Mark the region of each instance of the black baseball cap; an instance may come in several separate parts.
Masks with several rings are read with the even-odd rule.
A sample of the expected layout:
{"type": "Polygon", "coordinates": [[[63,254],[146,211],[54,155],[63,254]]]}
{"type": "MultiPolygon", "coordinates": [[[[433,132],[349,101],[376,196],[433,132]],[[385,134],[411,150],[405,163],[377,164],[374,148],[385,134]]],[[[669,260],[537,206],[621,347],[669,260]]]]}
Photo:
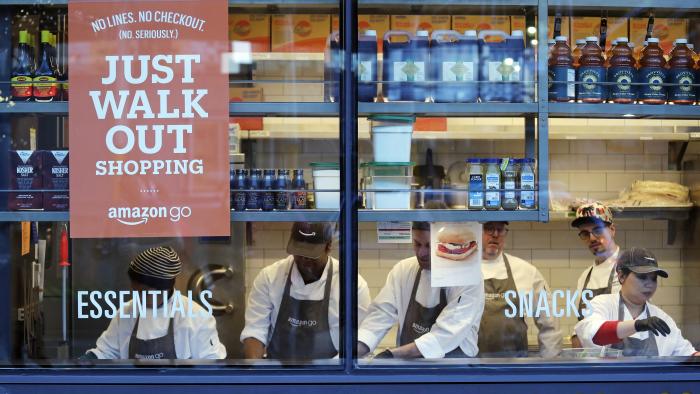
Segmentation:
{"type": "Polygon", "coordinates": [[[618,258],[617,263],[617,270],[628,269],[633,272],[640,274],[645,274],[655,272],[660,276],[664,278],[668,278],[668,272],[660,268],[659,268],[657,260],[653,253],[644,248],[633,247],[631,249],[623,251],[618,258]]]}
{"type": "Polygon", "coordinates": [[[292,228],[290,238],[287,247],[287,253],[298,256],[314,259],[321,257],[325,252],[327,243],[332,242],[334,227],[332,223],[324,222],[295,222],[292,228]]]}

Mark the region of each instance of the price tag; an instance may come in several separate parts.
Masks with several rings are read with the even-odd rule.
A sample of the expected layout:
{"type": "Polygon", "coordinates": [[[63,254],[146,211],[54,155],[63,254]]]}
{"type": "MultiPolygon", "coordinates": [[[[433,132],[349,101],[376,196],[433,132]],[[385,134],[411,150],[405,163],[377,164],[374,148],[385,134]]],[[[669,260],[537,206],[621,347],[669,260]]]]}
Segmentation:
{"type": "Polygon", "coordinates": [[[411,230],[412,222],[408,221],[409,222],[377,222],[377,242],[386,244],[391,243],[403,244],[412,242],[412,237],[411,230]]]}

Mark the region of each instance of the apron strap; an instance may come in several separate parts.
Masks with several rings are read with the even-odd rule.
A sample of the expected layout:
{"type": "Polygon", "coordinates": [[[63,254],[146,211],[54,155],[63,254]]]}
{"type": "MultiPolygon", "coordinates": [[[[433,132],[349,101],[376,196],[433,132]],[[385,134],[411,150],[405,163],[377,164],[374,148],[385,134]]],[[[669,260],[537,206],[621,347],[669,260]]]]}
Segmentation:
{"type": "Polygon", "coordinates": [[[616,271],[616,263],[614,263],[610,273],[607,286],[607,290],[608,294],[611,294],[612,292],[612,285],[616,271]]]}
{"type": "Polygon", "coordinates": [[[328,272],[326,280],[325,288],[324,293],[324,303],[323,310],[329,310],[330,300],[331,289],[332,285],[333,273],[333,262],[329,256],[329,261],[327,262],[328,268],[328,272]]]}
{"type": "Polygon", "coordinates": [[[518,295],[517,287],[515,283],[510,264],[509,263],[508,259],[505,253],[503,253],[503,257],[505,266],[507,273],[507,278],[509,282],[510,287],[516,291],[516,295],[518,295]]]}
{"type": "Polygon", "coordinates": [[[422,273],[423,269],[419,267],[418,273],[416,275],[413,286],[410,298],[409,300],[415,300],[415,298],[422,273]]]}

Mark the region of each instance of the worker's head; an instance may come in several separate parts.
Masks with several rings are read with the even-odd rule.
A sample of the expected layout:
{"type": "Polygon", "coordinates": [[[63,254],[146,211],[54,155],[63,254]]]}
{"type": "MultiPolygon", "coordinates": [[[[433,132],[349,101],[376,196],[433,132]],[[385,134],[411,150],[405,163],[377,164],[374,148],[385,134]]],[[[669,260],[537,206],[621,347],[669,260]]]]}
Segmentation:
{"type": "Polygon", "coordinates": [[[583,205],[578,208],[576,214],[576,218],[571,225],[578,229],[578,237],[584,242],[591,252],[599,260],[605,260],[613,254],[617,248],[614,238],[616,230],[613,221],[612,213],[608,207],[598,202],[583,205]]]}
{"type": "MultiPolygon", "coordinates": [[[[412,239],[414,252],[420,266],[423,270],[430,270],[431,266],[431,223],[423,221],[416,221],[412,223],[412,239]]],[[[436,200],[432,200],[425,203],[424,209],[448,209],[447,205],[442,201],[436,200]]]]}
{"type": "Polygon", "coordinates": [[[321,222],[295,222],[292,228],[289,241],[287,247],[287,252],[292,255],[299,271],[310,276],[315,276],[319,270],[324,268],[331,251],[334,228],[333,223],[321,222]]]}
{"type": "Polygon", "coordinates": [[[509,231],[508,225],[509,223],[505,221],[491,221],[483,224],[482,239],[482,259],[487,260],[493,260],[499,257],[503,252],[507,235],[509,231]]]}
{"type": "Polygon", "coordinates": [[[163,291],[173,291],[175,284],[175,280],[181,271],[182,265],[179,257],[173,248],[166,246],[160,246],[147,249],[138,254],[130,263],[128,273],[134,290],[141,291],[153,289],[163,291]]]}
{"type": "Polygon", "coordinates": [[[668,279],[668,273],[659,267],[656,257],[648,249],[634,247],[630,249],[622,252],[618,258],[616,267],[618,276],[621,286],[621,292],[623,297],[630,302],[637,305],[641,305],[648,301],[655,294],[657,287],[657,280],[658,276],[668,279]]]}

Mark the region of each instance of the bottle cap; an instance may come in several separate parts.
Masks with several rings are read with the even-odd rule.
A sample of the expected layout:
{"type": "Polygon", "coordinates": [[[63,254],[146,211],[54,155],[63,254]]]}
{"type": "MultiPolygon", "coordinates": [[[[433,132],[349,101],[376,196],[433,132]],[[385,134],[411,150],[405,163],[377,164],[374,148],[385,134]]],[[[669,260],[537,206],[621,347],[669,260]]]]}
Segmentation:
{"type": "Polygon", "coordinates": [[[477,31],[475,30],[466,30],[464,33],[465,36],[470,37],[477,37],[477,31]]]}
{"type": "Polygon", "coordinates": [[[618,44],[618,40],[616,39],[615,38],[612,42],[612,46],[616,46],[618,44]]]}
{"type": "Polygon", "coordinates": [[[674,45],[684,44],[686,45],[688,44],[688,40],[685,38],[679,38],[674,41],[674,45]]]}
{"type": "Polygon", "coordinates": [[[548,45],[551,46],[555,44],[557,42],[553,39],[549,39],[548,41],[548,45]]]}
{"type": "Polygon", "coordinates": [[[564,42],[568,41],[568,40],[567,36],[558,36],[554,39],[558,42],[564,42]]]}
{"type": "Polygon", "coordinates": [[[652,37],[648,39],[647,38],[647,43],[659,43],[659,38],[652,37]]]}
{"type": "Polygon", "coordinates": [[[19,43],[26,44],[28,43],[28,34],[26,30],[20,30],[19,33],[19,43]]]}
{"type": "Polygon", "coordinates": [[[593,42],[598,43],[598,37],[594,36],[589,36],[585,38],[586,42],[593,42]]]}
{"type": "Polygon", "coordinates": [[[365,31],[364,35],[368,36],[372,36],[376,37],[377,35],[377,34],[376,30],[370,29],[369,29],[365,31]]]}
{"type": "Polygon", "coordinates": [[[50,32],[47,30],[42,30],[41,33],[41,42],[44,43],[50,43],[50,32]]]}
{"type": "Polygon", "coordinates": [[[575,41],[577,45],[585,45],[586,41],[585,39],[578,39],[575,41]]]}
{"type": "Polygon", "coordinates": [[[471,164],[480,164],[482,161],[482,159],[478,158],[469,158],[471,159],[467,159],[467,162],[471,164]]]}
{"type": "Polygon", "coordinates": [[[629,41],[627,37],[620,37],[616,39],[617,43],[628,43],[629,41]]]}
{"type": "Polygon", "coordinates": [[[416,32],[416,36],[421,37],[427,37],[429,36],[429,32],[426,30],[419,30],[416,32]]]}
{"type": "Polygon", "coordinates": [[[514,37],[518,37],[520,38],[524,37],[524,34],[522,30],[514,30],[511,35],[514,37]]]}

